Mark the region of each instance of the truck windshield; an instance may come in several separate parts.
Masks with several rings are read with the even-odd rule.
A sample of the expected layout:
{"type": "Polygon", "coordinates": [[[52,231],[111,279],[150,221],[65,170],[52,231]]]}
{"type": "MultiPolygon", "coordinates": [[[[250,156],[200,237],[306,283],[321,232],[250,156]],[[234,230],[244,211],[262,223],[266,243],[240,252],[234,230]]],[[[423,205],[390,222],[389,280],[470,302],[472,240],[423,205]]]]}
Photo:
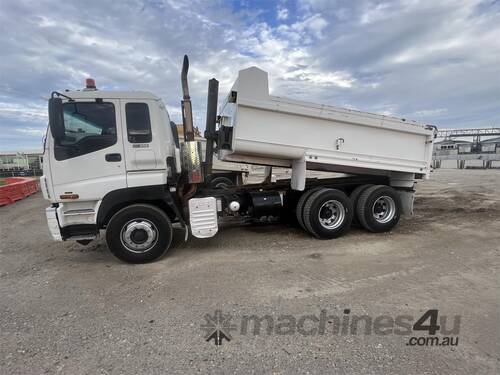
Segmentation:
{"type": "Polygon", "coordinates": [[[113,104],[108,102],[68,102],[63,105],[65,134],[55,151],[56,160],[63,160],[96,151],[110,146],[116,143],[117,139],[116,132],[116,126],[115,109],[113,104]]]}

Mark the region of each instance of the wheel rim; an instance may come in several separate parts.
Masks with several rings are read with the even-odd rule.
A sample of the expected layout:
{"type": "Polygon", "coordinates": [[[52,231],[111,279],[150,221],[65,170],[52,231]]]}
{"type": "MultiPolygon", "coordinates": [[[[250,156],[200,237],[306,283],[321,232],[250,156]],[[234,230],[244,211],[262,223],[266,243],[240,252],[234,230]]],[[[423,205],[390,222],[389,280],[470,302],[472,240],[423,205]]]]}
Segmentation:
{"type": "Polygon", "coordinates": [[[373,218],[378,222],[383,224],[389,222],[394,218],[396,211],[396,205],[394,199],[388,196],[380,196],[374,203],[372,209],[373,218]]]}
{"type": "Polygon", "coordinates": [[[136,253],[143,253],[149,251],[156,243],[158,239],[158,228],[149,220],[140,218],[132,220],[126,223],[122,228],[120,236],[121,241],[124,247],[130,251],[136,253]]]}
{"type": "Polygon", "coordinates": [[[344,205],[340,202],[336,200],[329,200],[324,203],[320,208],[318,215],[319,222],[321,226],[329,230],[336,229],[341,226],[344,221],[346,215],[346,211],[344,205]]]}

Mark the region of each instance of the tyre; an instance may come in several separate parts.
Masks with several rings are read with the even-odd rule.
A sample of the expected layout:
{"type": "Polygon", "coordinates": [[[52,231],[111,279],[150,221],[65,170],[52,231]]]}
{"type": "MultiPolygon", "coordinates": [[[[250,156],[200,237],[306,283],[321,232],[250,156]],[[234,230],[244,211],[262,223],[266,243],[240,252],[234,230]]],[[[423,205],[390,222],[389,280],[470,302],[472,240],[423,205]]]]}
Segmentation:
{"type": "Polygon", "coordinates": [[[399,221],[401,213],[401,204],[399,196],[393,187],[382,185],[375,185],[366,189],[360,194],[356,208],[356,214],[361,225],[366,229],[372,232],[386,232],[392,229],[399,221]]]}
{"type": "Polygon", "coordinates": [[[308,190],[303,193],[299,199],[295,210],[297,221],[299,223],[300,227],[306,231],[308,230],[305,226],[303,218],[303,209],[306,201],[312,194],[321,189],[322,188],[316,187],[308,190]]]}
{"type": "Polygon", "coordinates": [[[364,190],[374,185],[372,184],[364,184],[366,185],[361,185],[356,187],[351,193],[349,196],[353,205],[354,211],[353,220],[353,224],[359,225],[359,220],[357,217],[357,204],[359,196],[364,190]]]}
{"type": "Polygon", "coordinates": [[[352,222],[353,212],[352,202],[346,194],[339,190],[333,189],[322,189],[312,194],[306,201],[304,207],[303,220],[306,227],[307,231],[316,237],[322,239],[327,239],[336,238],[342,235],[348,231],[352,222]]]}
{"type": "Polygon", "coordinates": [[[233,181],[230,179],[226,177],[221,177],[223,176],[219,177],[216,177],[210,181],[210,186],[213,188],[218,188],[222,189],[230,187],[235,185],[233,181]]]}
{"type": "Polygon", "coordinates": [[[111,252],[118,258],[123,261],[130,263],[143,263],[155,260],[164,254],[171,244],[172,240],[172,226],[168,217],[165,212],[155,206],[144,204],[135,204],[122,209],[112,216],[108,224],[106,231],[106,241],[111,252]]]}

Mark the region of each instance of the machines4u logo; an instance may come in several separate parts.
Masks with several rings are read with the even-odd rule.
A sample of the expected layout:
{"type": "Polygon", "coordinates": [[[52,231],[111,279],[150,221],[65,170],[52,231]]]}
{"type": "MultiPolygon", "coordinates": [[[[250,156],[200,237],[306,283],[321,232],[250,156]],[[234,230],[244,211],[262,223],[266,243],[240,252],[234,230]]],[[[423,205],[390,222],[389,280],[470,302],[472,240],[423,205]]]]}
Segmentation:
{"type": "Polygon", "coordinates": [[[440,314],[437,309],[428,310],[417,318],[411,315],[402,315],[392,316],[388,315],[370,316],[351,313],[351,309],[344,309],[342,314],[329,314],[327,310],[322,310],[317,314],[309,314],[298,316],[287,314],[276,316],[268,314],[264,315],[251,314],[242,316],[237,325],[232,322],[232,316],[217,309],[213,314],[205,314],[205,322],[200,326],[204,333],[204,337],[207,342],[213,341],[216,346],[222,345],[224,341],[228,342],[232,340],[231,332],[236,331],[241,335],[293,335],[297,334],[305,336],[328,335],[344,336],[349,335],[386,335],[411,336],[405,343],[409,346],[457,346],[461,320],[461,315],[455,315],[451,321],[448,316],[440,314]]]}
{"type": "Polygon", "coordinates": [[[223,340],[231,341],[232,337],[230,333],[231,331],[236,330],[236,325],[231,323],[232,316],[229,314],[225,314],[220,310],[216,310],[213,315],[205,314],[205,324],[202,324],[201,327],[205,332],[205,340],[208,342],[213,340],[215,345],[219,346],[223,344],[223,340]]]}

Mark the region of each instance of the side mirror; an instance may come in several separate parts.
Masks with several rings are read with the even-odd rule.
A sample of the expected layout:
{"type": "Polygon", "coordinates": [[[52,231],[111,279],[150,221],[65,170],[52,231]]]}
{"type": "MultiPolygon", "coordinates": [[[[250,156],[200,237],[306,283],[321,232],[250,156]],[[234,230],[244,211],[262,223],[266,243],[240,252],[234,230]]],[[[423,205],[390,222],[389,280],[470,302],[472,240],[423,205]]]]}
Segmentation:
{"type": "Polygon", "coordinates": [[[49,98],[48,108],[49,120],[49,124],[52,136],[57,143],[64,138],[65,132],[64,125],[63,104],[62,99],[57,97],[49,98]]]}

